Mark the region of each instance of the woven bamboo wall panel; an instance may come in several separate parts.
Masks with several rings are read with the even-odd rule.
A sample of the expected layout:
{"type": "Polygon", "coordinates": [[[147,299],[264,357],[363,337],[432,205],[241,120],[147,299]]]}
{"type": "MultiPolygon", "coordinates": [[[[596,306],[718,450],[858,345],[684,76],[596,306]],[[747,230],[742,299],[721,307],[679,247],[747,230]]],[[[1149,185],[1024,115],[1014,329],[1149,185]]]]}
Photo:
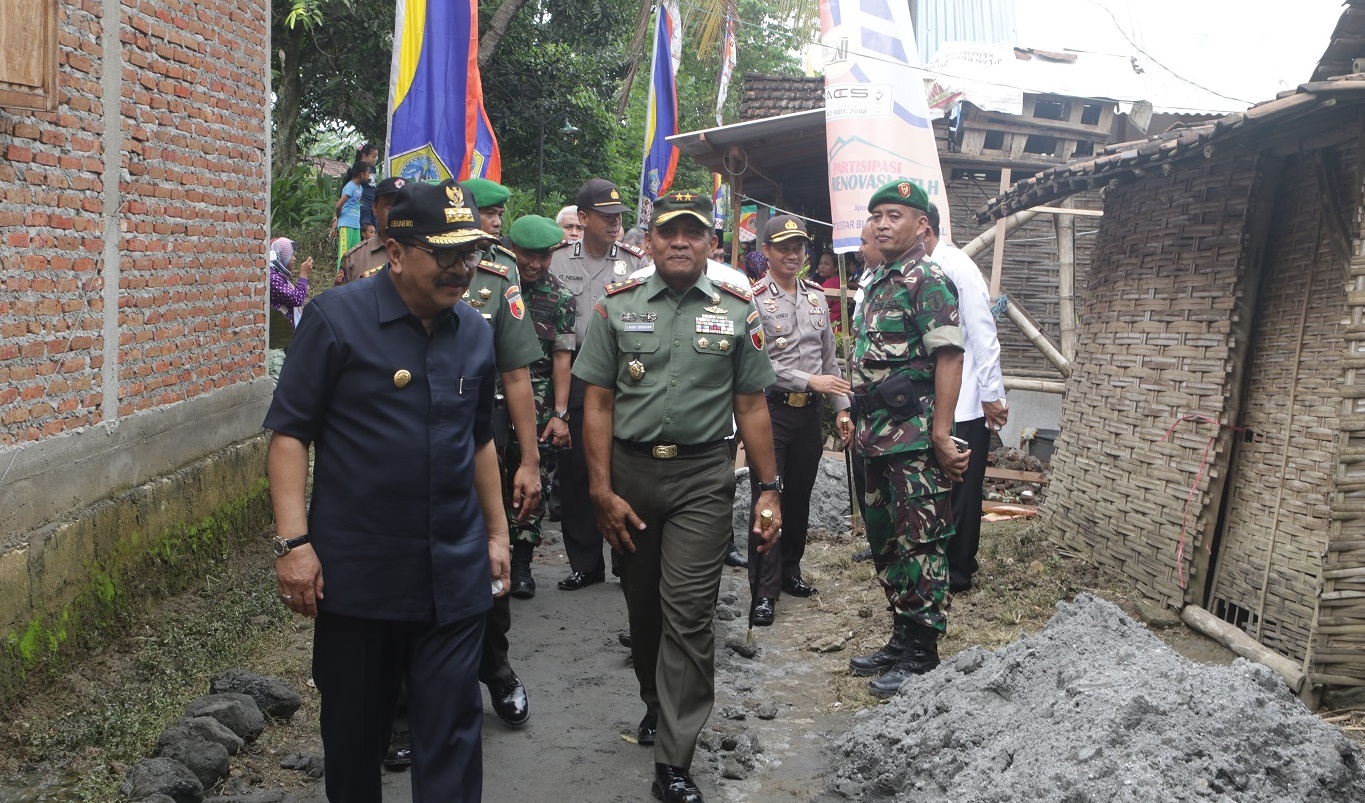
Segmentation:
{"type": "Polygon", "coordinates": [[[1338,407],[1342,414],[1341,431],[1336,438],[1341,450],[1338,457],[1328,545],[1322,568],[1322,590],[1313,642],[1310,678],[1320,683],[1365,685],[1365,400],[1358,391],[1365,387],[1365,351],[1365,308],[1358,302],[1365,287],[1365,176],[1361,176],[1361,151],[1358,144],[1330,153],[1336,169],[1324,171],[1336,180],[1336,196],[1346,208],[1342,210],[1351,236],[1347,283],[1352,305],[1347,311],[1341,380],[1344,397],[1338,407]]]}
{"type": "MultiPolygon", "coordinates": [[[[1234,342],[1234,322],[1242,312],[1244,226],[1256,171],[1254,156],[1233,154],[1176,168],[1171,174],[1109,189],[1088,271],[1078,281],[1078,353],[1068,387],[1044,520],[1052,536],[1127,579],[1145,596],[1177,607],[1185,602],[1176,551],[1185,530],[1184,572],[1216,513],[1207,494],[1209,481],[1219,476],[1230,441],[1227,430],[1200,422],[1177,423],[1180,416],[1197,413],[1222,421],[1229,398],[1228,378],[1244,344],[1234,342]],[[1198,485],[1186,518],[1184,508],[1211,437],[1208,468],[1198,485]],[[1174,426],[1171,437],[1162,444],[1162,436],[1174,426]]],[[[1202,587],[1203,578],[1195,578],[1191,587],[1202,587]]]]}
{"type": "MultiPolygon", "coordinates": [[[[1006,240],[1001,289],[1038,320],[1041,330],[1056,344],[1061,343],[1058,306],[1059,278],[1057,244],[1051,215],[1044,214],[1009,235],[1006,240]]],[[[965,245],[992,226],[977,223],[973,211],[997,193],[997,185],[960,174],[947,184],[954,241],[959,246],[965,245]]],[[[1061,375],[1011,323],[1003,319],[998,326],[1003,374],[1010,376],[1061,379],[1061,375]]],[[[1085,269],[1090,264],[1099,218],[1078,215],[1075,219],[1076,279],[1078,298],[1083,286],[1085,269]]],[[[1104,206],[1098,190],[1072,196],[1076,208],[1100,210],[1104,206]]],[[[975,259],[988,281],[992,263],[992,252],[988,249],[975,259]]]]}

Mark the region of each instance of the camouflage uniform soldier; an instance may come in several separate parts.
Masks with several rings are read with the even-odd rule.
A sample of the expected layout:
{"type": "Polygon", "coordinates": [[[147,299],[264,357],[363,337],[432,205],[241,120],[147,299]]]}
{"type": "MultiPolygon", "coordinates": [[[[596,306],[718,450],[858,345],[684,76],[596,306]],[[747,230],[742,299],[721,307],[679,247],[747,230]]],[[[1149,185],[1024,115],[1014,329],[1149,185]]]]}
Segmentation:
{"type": "MultiPolygon", "coordinates": [[[[573,296],[548,270],[552,252],[561,244],[562,230],[549,218],[531,215],[519,218],[509,229],[508,239],[520,274],[522,294],[544,356],[528,365],[540,442],[563,449],[571,445],[567,420],[572,357],[576,341],[576,310],[573,296]]],[[[532,598],[537,590],[530,566],[534,547],[540,543],[543,507],[539,507],[521,519],[519,511],[508,507],[512,547],[511,595],[520,598],[532,598]]],[[[511,466],[519,462],[520,449],[514,440],[508,443],[505,462],[511,466]]],[[[542,470],[542,487],[546,479],[542,470]]]]}
{"type": "Polygon", "coordinates": [[[928,198],[921,188],[903,179],[880,188],[869,201],[875,241],[885,261],[872,275],[854,323],[854,405],[857,443],[865,456],[867,491],[867,535],[879,577],[893,612],[893,638],[875,654],[852,659],[849,667],[858,675],[885,674],[868,684],[871,693],[891,697],[909,676],[930,671],[938,664],[937,639],[946,628],[948,606],[946,544],[953,532],[953,515],[949,500],[950,482],[960,479],[970,453],[958,452],[951,435],[961,376],[964,342],[954,289],[925,254],[928,198]]]}

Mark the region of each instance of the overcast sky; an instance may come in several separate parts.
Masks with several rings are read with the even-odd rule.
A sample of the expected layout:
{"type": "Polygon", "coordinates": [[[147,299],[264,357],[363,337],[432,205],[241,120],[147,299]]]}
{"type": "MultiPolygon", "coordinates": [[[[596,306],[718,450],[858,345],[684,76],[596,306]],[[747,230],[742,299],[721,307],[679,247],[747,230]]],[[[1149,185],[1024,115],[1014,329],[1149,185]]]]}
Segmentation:
{"type": "Polygon", "coordinates": [[[1252,103],[1272,99],[1276,93],[1307,81],[1327,45],[1343,6],[1336,0],[1068,0],[1015,0],[1019,41],[1026,48],[1088,50],[1129,56],[1135,50],[1124,34],[1171,71],[1216,92],[1252,103]]]}

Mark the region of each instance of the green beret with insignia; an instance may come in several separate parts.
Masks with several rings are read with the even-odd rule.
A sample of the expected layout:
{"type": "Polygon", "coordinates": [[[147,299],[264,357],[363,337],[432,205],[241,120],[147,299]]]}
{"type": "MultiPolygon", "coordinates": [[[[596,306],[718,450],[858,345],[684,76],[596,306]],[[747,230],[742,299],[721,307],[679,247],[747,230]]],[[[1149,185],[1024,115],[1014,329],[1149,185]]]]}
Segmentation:
{"type": "Polygon", "coordinates": [[[914,208],[927,213],[929,208],[929,200],[925,191],[917,184],[907,179],[899,179],[883,186],[874,193],[869,201],[868,206],[869,211],[882,204],[898,204],[914,208]]]}
{"type": "Polygon", "coordinates": [[[563,240],[563,231],[555,221],[549,218],[537,215],[527,215],[517,219],[510,227],[507,236],[512,244],[528,251],[547,251],[558,245],[563,240]]]}
{"type": "Polygon", "coordinates": [[[504,205],[510,195],[510,191],[505,187],[493,181],[483,178],[470,178],[463,182],[464,186],[473,193],[475,205],[481,209],[504,205]]]}

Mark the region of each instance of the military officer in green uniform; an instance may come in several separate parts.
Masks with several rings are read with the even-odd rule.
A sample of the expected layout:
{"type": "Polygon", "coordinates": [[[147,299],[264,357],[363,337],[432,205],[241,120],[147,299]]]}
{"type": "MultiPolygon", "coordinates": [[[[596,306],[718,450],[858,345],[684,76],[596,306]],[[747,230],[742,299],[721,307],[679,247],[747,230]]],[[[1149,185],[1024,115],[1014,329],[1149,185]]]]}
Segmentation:
{"type": "Polygon", "coordinates": [[[583,316],[591,319],[573,370],[586,384],[584,433],[591,495],[601,531],[618,554],[628,609],[634,667],[647,711],[636,732],[639,743],[654,745],[655,777],[651,792],[668,803],[699,803],[703,797],[689,774],[695,743],[714,703],[714,641],[712,617],[728,543],[735,482],[726,438],[732,434],[732,413],[760,491],[754,529],[769,550],[781,527],[780,480],[775,469],[770,421],[763,391],[775,378],[764,348],[763,330],[748,288],[710,280],[704,274],[712,237],[713,211],[709,193],[672,192],[655,201],[649,239],[657,270],[652,276],[610,284],[604,296],[583,316]]]}
{"type": "Polygon", "coordinates": [[[879,579],[893,612],[893,634],[887,645],[872,655],[851,659],[850,668],[859,675],[883,674],[868,685],[873,694],[891,697],[910,676],[927,672],[938,666],[937,639],[946,628],[949,599],[945,547],[953,532],[953,513],[949,500],[950,482],[960,480],[971,453],[959,452],[951,436],[961,378],[964,342],[954,288],[925,252],[929,202],[924,190],[908,180],[898,180],[879,188],[869,200],[873,239],[884,260],[864,286],[864,297],[855,318],[853,403],[857,444],[865,456],[867,504],[866,529],[879,579]]]}
{"type": "MultiPolygon", "coordinates": [[[[523,297],[541,349],[541,357],[530,364],[529,370],[540,442],[566,449],[571,443],[567,421],[572,353],[575,347],[576,310],[573,297],[548,270],[552,253],[562,242],[562,230],[554,221],[545,217],[530,215],[517,219],[509,228],[507,239],[516,261],[523,297]]],[[[520,598],[532,598],[537,588],[530,568],[534,547],[540,543],[543,510],[539,507],[525,515],[513,508],[508,511],[512,545],[511,595],[520,598]]],[[[515,440],[509,440],[505,461],[509,464],[519,463],[519,446],[515,440]]]]}
{"type": "MultiPolygon", "coordinates": [[[[504,471],[511,474],[504,482],[519,520],[523,520],[538,506],[541,489],[535,407],[528,366],[543,356],[524,300],[514,254],[498,243],[490,247],[474,272],[463,300],[483,315],[493,329],[495,355],[508,417],[521,455],[518,466],[504,466],[504,471]]],[[[495,713],[509,725],[518,726],[528,721],[529,711],[526,689],[509,664],[507,635],[511,624],[510,598],[505,597],[490,611],[479,679],[488,686],[495,713]]],[[[503,206],[510,193],[505,187],[485,179],[470,179],[464,183],[479,210],[480,225],[490,225],[489,233],[501,236],[503,206]]]]}
{"type": "MultiPolygon", "coordinates": [[[[600,296],[608,283],[622,281],[644,264],[644,251],[621,242],[623,213],[627,211],[616,185],[606,179],[594,178],[584,183],[575,196],[579,219],[583,229],[582,239],[555,251],[549,271],[573,294],[578,312],[576,327],[577,348],[582,349],[588,320],[587,311],[600,296]]],[[[570,389],[569,427],[573,445],[560,467],[562,517],[561,527],[572,574],[557,583],[561,590],[577,590],[605,580],[602,538],[590,501],[582,439],[583,382],[575,377],[570,389]]]]}

